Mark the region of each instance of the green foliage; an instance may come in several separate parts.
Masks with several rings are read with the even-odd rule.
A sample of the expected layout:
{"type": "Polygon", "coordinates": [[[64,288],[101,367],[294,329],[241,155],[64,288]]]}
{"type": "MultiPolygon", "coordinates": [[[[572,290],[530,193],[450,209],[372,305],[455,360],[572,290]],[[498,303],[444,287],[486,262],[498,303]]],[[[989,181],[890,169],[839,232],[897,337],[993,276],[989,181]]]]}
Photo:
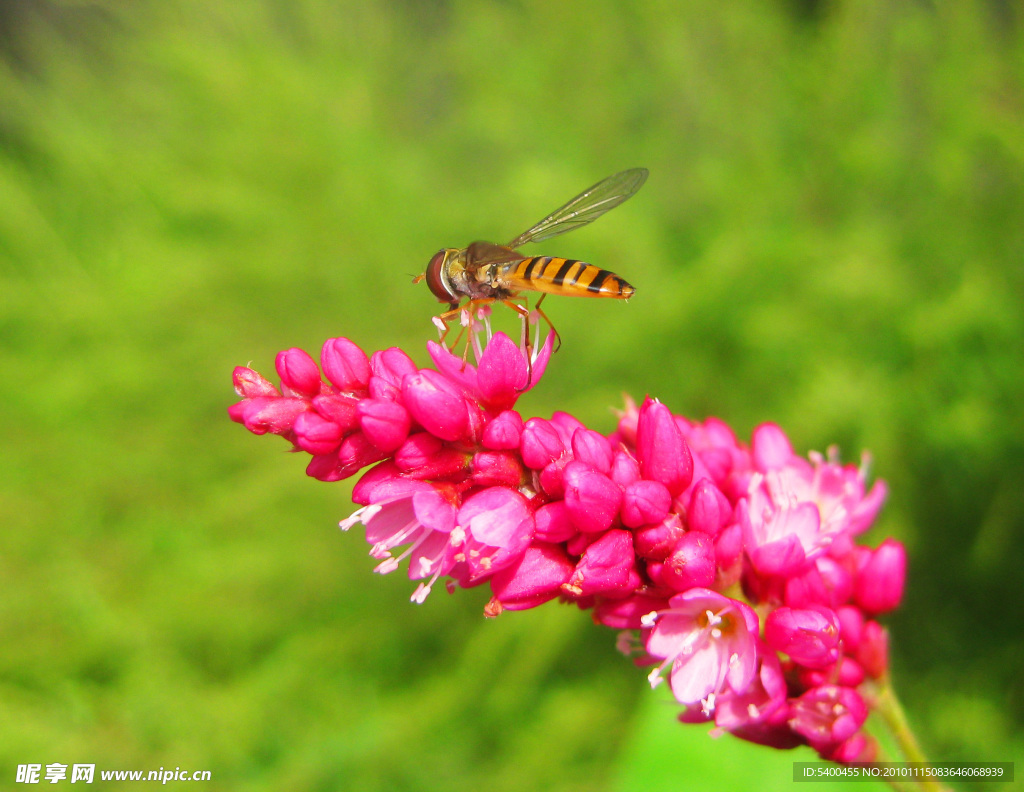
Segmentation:
{"type": "Polygon", "coordinates": [[[1017,568],[1024,549],[1024,411],[1024,101],[1022,19],[1011,4],[516,2],[56,2],[0,8],[0,403],[5,419],[0,506],[0,635],[0,778],[20,763],[89,761],[108,768],[210,768],[218,789],[640,789],[641,768],[675,763],[664,788],[690,787],[690,768],[728,768],[735,787],[763,786],[764,749],[735,748],[672,724],[672,707],[646,705],[643,676],[612,651],[613,636],[568,607],[481,620],[485,592],[435,593],[424,607],[409,605],[407,579],[372,577],[361,536],[338,536],[331,526],[349,511],[347,486],[312,482],[277,440],[253,438],[226,419],[232,366],[250,362],[269,374],[275,351],[345,334],[368,349],[397,345],[422,352],[437,303],[409,282],[436,249],[481,238],[504,241],[585,186],[620,168],[645,164],[653,175],[636,198],[587,230],[547,243],[541,252],[582,258],[619,272],[639,289],[632,302],[551,300],[546,304],[565,341],[542,386],[521,404],[536,415],[563,408],[608,431],[622,392],[656,395],[679,413],[721,416],[745,435],[761,420],[780,422],[802,450],[838,442],[849,459],[870,448],[893,493],[877,534],[897,534],[912,550],[907,606],[891,620],[896,683],[934,758],[1012,760],[1024,719],[1024,606],[1017,568]],[[666,727],[680,742],[653,741],[638,739],[666,727]]]}

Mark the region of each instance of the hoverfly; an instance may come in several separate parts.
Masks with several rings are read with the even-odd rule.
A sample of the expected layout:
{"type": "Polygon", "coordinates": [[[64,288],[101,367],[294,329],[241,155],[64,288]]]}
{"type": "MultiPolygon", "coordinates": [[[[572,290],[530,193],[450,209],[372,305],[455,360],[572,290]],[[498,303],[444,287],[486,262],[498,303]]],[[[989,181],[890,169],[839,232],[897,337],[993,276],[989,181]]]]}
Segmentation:
{"type": "Polygon", "coordinates": [[[446,329],[449,321],[461,311],[460,305],[467,297],[469,301],[464,307],[469,309],[495,302],[501,302],[516,311],[526,323],[529,316],[528,308],[514,301],[521,292],[529,291],[542,293],[534,307],[554,331],[553,325],[538,307],[547,294],[605,298],[628,299],[635,293],[635,288],[616,274],[582,261],[544,256],[528,257],[517,251],[520,246],[549,239],[588,224],[634,195],[649,176],[647,168],[634,168],[609,176],[578,195],[505,245],[476,241],[464,249],[448,248],[438,251],[431,259],[424,273],[415,278],[414,283],[424,280],[437,299],[450,307],[437,318],[446,329]]]}

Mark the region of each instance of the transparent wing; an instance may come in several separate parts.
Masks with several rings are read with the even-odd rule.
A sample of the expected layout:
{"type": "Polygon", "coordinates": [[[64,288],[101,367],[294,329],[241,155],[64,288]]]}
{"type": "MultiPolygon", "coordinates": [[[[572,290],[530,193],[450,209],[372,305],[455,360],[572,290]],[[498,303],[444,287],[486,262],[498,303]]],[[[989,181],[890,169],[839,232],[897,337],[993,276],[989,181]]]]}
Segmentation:
{"type": "Polygon", "coordinates": [[[617,173],[604,179],[572,199],[510,242],[507,248],[517,248],[530,242],[539,242],[573,230],[589,223],[624,202],[639,190],[648,177],[648,170],[644,168],[634,168],[617,173]]]}
{"type": "Polygon", "coordinates": [[[485,265],[512,263],[520,261],[527,257],[512,249],[491,243],[478,241],[470,244],[466,250],[466,266],[468,270],[474,271],[485,265]]]}

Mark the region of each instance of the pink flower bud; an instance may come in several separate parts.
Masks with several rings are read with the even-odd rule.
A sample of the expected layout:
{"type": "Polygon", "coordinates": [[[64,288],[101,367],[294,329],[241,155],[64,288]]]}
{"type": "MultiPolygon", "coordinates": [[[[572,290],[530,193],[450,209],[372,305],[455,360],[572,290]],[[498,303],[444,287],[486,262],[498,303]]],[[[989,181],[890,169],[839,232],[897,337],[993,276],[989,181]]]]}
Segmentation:
{"type": "Polygon", "coordinates": [[[798,675],[800,683],[806,688],[811,688],[826,684],[834,683],[849,687],[857,687],[865,680],[865,671],[857,661],[849,657],[840,657],[837,663],[828,665],[819,669],[814,669],[806,667],[798,667],[798,675]]]}
{"type": "Polygon", "coordinates": [[[716,564],[723,569],[727,569],[740,561],[743,548],[743,542],[742,531],[738,523],[734,523],[723,530],[715,540],[716,564]]]}
{"type": "Polygon", "coordinates": [[[325,482],[338,481],[353,475],[363,468],[381,460],[386,456],[370,443],[360,431],[344,437],[337,451],[329,454],[313,456],[305,471],[309,476],[325,482]]]}
{"type": "Polygon", "coordinates": [[[610,476],[615,483],[624,488],[629,484],[640,479],[640,472],[639,465],[635,458],[625,450],[619,449],[613,455],[610,476]]]}
{"type": "Polygon", "coordinates": [[[663,610],[669,607],[667,600],[643,594],[634,594],[622,599],[603,599],[595,606],[593,618],[596,622],[613,629],[641,629],[643,626],[641,621],[644,616],[653,612],[663,610]]]}
{"type": "Polygon", "coordinates": [[[573,434],[580,429],[586,430],[582,423],[569,413],[562,411],[554,412],[550,421],[551,425],[555,428],[565,448],[570,448],[573,434]]]}
{"type": "Polygon", "coordinates": [[[725,496],[709,478],[703,478],[695,484],[690,495],[689,506],[687,513],[687,525],[689,529],[704,532],[714,537],[723,528],[731,522],[733,510],[725,496]]]}
{"type": "Polygon", "coordinates": [[[812,668],[821,668],[835,662],[838,657],[838,650],[840,633],[838,620],[834,612],[821,606],[802,609],[796,609],[783,606],[772,611],[765,620],[765,642],[775,650],[786,654],[797,663],[812,668]]]}
{"type": "Polygon", "coordinates": [[[544,493],[551,499],[555,500],[564,498],[565,490],[564,469],[567,464],[572,461],[569,456],[565,455],[545,466],[538,477],[540,485],[544,493]]]}
{"type": "Polygon", "coordinates": [[[574,524],[580,531],[594,533],[608,530],[617,517],[623,493],[610,479],[582,462],[571,461],[567,464],[564,471],[565,495],[565,503],[574,524]]]}
{"type": "Polygon", "coordinates": [[[824,579],[816,567],[812,567],[802,574],[786,579],[785,584],[784,604],[792,608],[803,608],[818,605],[832,607],[830,594],[825,585],[824,579]]]}
{"type": "Polygon", "coordinates": [[[671,554],[665,560],[661,575],[663,584],[678,592],[682,592],[695,588],[706,588],[714,584],[716,571],[714,541],[708,534],[697,531],[689,531],[679,538],[671,554]]]}
{"type": "Polygon", "coordinates": [[[875,762],[878,755],[878,744],[874,739],[862,732],[858,732],[837,746],[820,752],[821,757],[826,760],[843,764],[848,764],[856,762],[875,762]]]}
{"type": "Polygon", "coordinates": [[[558,596],[561,585],[568,580],[574,569],[574,565],[560,545],[534,541],[526,550],[517,562],[495,573],[489,582],[494,596],[506,610],[520,610],[535,607],[558,596]]]}
{"type": "Polygon", "coordinates": [[[368,385],[369,392],[372,397],[397,401],[401,399],[401,391],[404,378],[417,372],[416,365],[406,353],[399,348],[394,347],[381,351],[375,352],[370,358],[369,363],[371,374],[368,385]]]}
{"type": "Polygon", "coordinates": [[[630,528],[640,528],[641,526],[660,523],[668,513],[672,499],[666,487],[660,482],[642,479],[625,486],[622,497],[621,518],[624,525],[630,528]]]}
{"type": "Polygon", "coordinates": [[[639,411],[634,400],[628,395],[624,397],[624,409],[619,414],[619,420],[616,431],[616,434],[621,442],[630,447],[635,447],[637,443],[637,430],[639,411]]]}
{"type": "Polygon", "coordinates": [[[867,674],[873,678],[881,678],[888,671],[888,632],[877,622],[870,620],[865,622],[860,644],[857,648],[855,655],[867,674]]]}
{"type": "Polygon", "coordinates": [[[840,634],[843,645],[844,652],[849,653],[856,652],[860,644],[865,624],[865,619],[861,610],[853,606],[847,605],[836,608],[836,613],[840,626],[840,634]]]}
{"type": "Polygon", "coordinates": [[[856,734],[866,720],[867,708],[859,694],[853,689],[837,685],[824,685],[808,691],[792,702],[790,724],[793,729],[807,739],[811,746],[818,750],[836,746],[856,734]]]}
{"type": "Polygon", "coordinates": [[[330,453],[339,447],[343,434],[342,428],[336,424],[323,418],[315,412],[303,412],[296,417],[293,428],[296,444],[304,451],[313,455],[321,455],[330,453]]]}
{"type": "Polygon", "coordinates": [[[538,418],[531,418],[525,422],[522,436],[521,449],[524,464],[535,470],[540,470],[563,454],[566,450],[555,427],[548,421],[538,418]]]}
{"type": "Polygon", "coordinates": [[[828,593],[828,599],[822,603],[835,608],[849,601],[853,592],[853,579],[849,570],[833,558],[826,556],[820,556],[815,562],[815,566],[821,576],[825,588],[828,593]]]}
{"type": "Polygon", "coordinates": [[[557,501],[540,507],[535,513],[536,531],[535,535],[537,540],[542,542],[557,543],[565,542],[577,535],[578,531],[573,524],[563,501],[557,501]]]}
{"type": "Polygon", "coordinates": [[[281,395],[277,388],[256,371],[246,367],[239,366],[233,370],[233,381],[235,392],[242,398],[268,397],[275,398],[281,395]]]}
{"type": "Polygon", "coordinates": [[[485,425],[482,435],[482,443],[484,447],[493,450],[510,450],[519,448],[523,432],[523,421],[519,413],[513,410],[505,410],[485,425]]]}
{"type": "Polygon", "coordinates": [[[573,433],[571,439],[571,449],[575,459],[588,465],[601,473],[608,474],[611,468],[612,458],[612,450],[606,438],[597,432],[583,428],[579,428],[573,433]]]}
{"type": "Polygon", "coordinates": [[[359,427],[359,419],[356,406],[358,402],[353,397],[338,395],[319,395],[312,400],[313,407],[321,417],[336,424],[341,427],[343,432],[347,433],[359,427]]]}
{"type": "Polygon", "coordinates": [[[400,472],[422,479],[439,479],[452,476],[465,470],[469,463],[469,456],[446,445],[437,438],[427,432],[419,432],[409,436],[400,448],[394,454],[395,463],[400,472]]]}
{"type": "Polygon", "coordinates": [[[626,596],[640,585],[641,580],[636,567],[631,533],[624,530],[610,530],[588,545],[568,582],[561,588],[568,596],[577,597],[601,594],[608,596],[626,596]]]}
{"type": "Polygon", "coordinates": [[[366,390],[370,376],[370,366],[366,354],[354,343],[346,338],[335,338],[326,340],[321,352],[321,364],[326,377],[338,390],[349,392],[366,390]]]}
{"type": "Polygon", "coordinates": [[[662,561],[668,557],[685,531],[677,514],[670,514],[658,524],[643,527],[634,532],[634,544],[638,556],[653,561],[662,561]]]}
{"type": "Polygon", "coordinates": [[[383,452],[390,453],[399,448],[405,441],[409,433],[411,422],[409,413],[402,404],[393,401],[369,398],[359,400],[357,407],[360,427],[369,441],[383,452]]]}
{"type": "Polygon", "coordinates": [[[402,394],[404,402],[414,419],[428,431],[443,440],[453,441],[465,438],[469,431],[469,414],[465,399],[459,389],[437,371],[426,369],[405,376],[402,383],[402,394]]]}
{"type": "Polygon", "coordinates": [[[269,433],[283,435],[291,431],[297,416],[309,409],[309,402],[303,399],[291,397],[271,398],[260,397],[245,400],[233,410],[229,412],[233,420],[239,421],[251,432],[258,435],[269,433]]]}
{"type": "Polygon", "coordinates": [[[517,456],[509,452],[477,452],[472,459],[472,469],[473,481],[476,486],[494,486],[499,485],[514,488],[518,488],[522,482],[525,470],[517,456]]]}
{"type": "Polygon", "coordinates": [[[667,407],[659,402],[648,398],[640,410],[637,431],[637,455],[642,475],[646,479],[658,481],[666,486],[673,497],[682,492],[690,483],[693,471],[693,462],[690,451],[680,431],[667,407]]]}
{"type": "Polygon", "coordinates": [[[891,610],[898,606],[902,598],[906,571],[906,552],[903,544],[893,539],[886,539],[881,545],[869,554],[863,561],[859,561],[854,586],[854,596],[857,603],[868,613],[873,615],[891,610]]]}
{"type": "Polygon", "coordinates": [[[316,363],[309,354],[298,348],[292,348],[281,352],[276,356],[275,365],[284,387],[295,394],[309,398],[319,394],[322,386],[319,369],[316,363]]]}
{"type": "Polygon", "coordinates": [[[757,470],[763,472],[771,469],[784,467],[794,456],[793,450],[788,438],[780,427],[772,423],[764,423],[757,427],[752,435],[751,451],[754,465],[757,470]]]}

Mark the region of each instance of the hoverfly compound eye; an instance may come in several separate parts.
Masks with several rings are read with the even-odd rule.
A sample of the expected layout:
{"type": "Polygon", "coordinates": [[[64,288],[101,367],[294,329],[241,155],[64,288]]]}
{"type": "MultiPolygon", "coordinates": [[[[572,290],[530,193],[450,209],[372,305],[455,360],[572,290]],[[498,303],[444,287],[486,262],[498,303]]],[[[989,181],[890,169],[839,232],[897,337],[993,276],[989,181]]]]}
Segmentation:
{"type": "Polygon", "coordinates": [[[447,303],[457,303],[458,299],[451,287],[446,270],[447,250],[442,249],[432,257],[425,272],[425,278],[429,289],[440,302],[447,303]]]}

